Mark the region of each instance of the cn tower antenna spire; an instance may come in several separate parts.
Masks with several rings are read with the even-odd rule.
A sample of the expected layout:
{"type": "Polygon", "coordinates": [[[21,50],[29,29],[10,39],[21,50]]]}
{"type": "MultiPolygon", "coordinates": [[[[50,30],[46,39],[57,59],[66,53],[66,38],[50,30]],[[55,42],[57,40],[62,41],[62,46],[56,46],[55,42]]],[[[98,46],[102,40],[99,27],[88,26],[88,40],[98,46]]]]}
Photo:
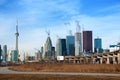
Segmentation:
{"type": "Polygon", "coordinates": [[[16,34],[15,32],[16,38],[16,49],[18,52],[18,38],[19,34],[18,29],[18,18],[16,21],[16,34]]]}
{"type": "Polygon", "coordinates": [[[16,32],[18,32],[18,19],[17,17],[16,24],[16,32]]]}

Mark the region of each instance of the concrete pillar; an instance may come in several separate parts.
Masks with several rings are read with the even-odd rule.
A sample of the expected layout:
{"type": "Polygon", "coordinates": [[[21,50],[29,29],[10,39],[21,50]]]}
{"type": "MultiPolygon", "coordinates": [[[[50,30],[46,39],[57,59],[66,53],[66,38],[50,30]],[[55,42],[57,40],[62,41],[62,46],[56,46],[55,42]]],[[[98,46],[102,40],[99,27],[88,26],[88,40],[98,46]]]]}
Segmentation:
{"type": "Polygon", "coordinates": [[[100,64],[103,64],[103,58],[100,58],[100,64]]]}
{"type": "Polygon", "coordinates": [[[120,64],[120,51],[117,55],[119,56],[117,56],[118,58],[118,64],[120,64]]]}
{"type": "Polygon", "coordinates": [[[115,56],[113,56],[113,64],[116,64],[117,63],[115,59],[115,56]]]}
{"type": "Polygon", "coordinates": [[[93,64],[93,58],[90,59],[90,64],[93,64]]]}
{"type": "Polygon", "coordinates": [[[95,62],[95,58],[93,56],[92,61],[93,65],[95,62]]]}
{"type": "Polygon", "coordinates": [[[87,62],[86,58],[84,58],[84,64],[88,63],[87,62]]]}
{"type": "Polygon", "coordinates": [[[84,58],[84,62],[86,65],[87,61],[87,58],[84,58]]]}
{"type": "Polygon", "coordinates": [[[76,63],[76,59],[74,57],[73,62],[75,65],[76,63]]]}
{"type": "Polygon", "coordinates": [[[109,57],[107,57],[107,61],[106,64],[110,64],[109,59],[109,57]]]}
{"type": "Polygon", "coordinates": [[[70,64],[70,58],[68,58],[69,62],[70,64]]]}

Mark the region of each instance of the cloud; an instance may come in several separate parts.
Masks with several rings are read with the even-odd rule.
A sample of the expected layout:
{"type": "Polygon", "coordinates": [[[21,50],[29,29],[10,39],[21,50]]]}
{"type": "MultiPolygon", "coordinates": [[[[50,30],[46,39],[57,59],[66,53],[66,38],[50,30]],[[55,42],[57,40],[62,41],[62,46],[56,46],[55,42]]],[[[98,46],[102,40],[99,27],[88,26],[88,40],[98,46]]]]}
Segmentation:
{"type": "Polygon", "coordinates": [[[119,24],[120,26],[119,20],[120,22],[120,13],[116,13],[118,14],[114,14],[100,17],[93,17],[86,15],[84,15],[74,16],[71,22],[74,22],[75,20],[79,20],[80,22],[81,27],[84,27],[84,30],[92,30],[93,32],[93,39],[97,37],[98,36],[102,38],[104,46],[103,44],[103,48],[109,48],[110,43],[111,44],[114,44],[118,42],[119,40],[120,35],[119,33],[120,29],[119,24]],[[85,26],[82,26],[83,25],[85,26]]]}
{"type": "Polygon", "coordinates": [[[10,35],[15,33],[15,30],[12,28],[15,27],[14,23],[15,22],[10,19],[5,17],[6,16],[0,15],[0,29],[1,27],[0,32],[0,39],[1,37],[0,42],[4,44],[10,42],[8,41],[12,41],[9,39],[13,39],[13,36],[10,35]],[[12,34],[12,32],[13,32],[13,33],[12,34]]]}
{"type": "Polygon", "coordinates": [[[28,20],[28,21],[25,22],[30,22],[29,20],[32,20],[32,24],[33,23],[36,21],[42,22],[42,24],[46,26],[46,23],[49,24],[53,23],[52,24],[60,23],[60,22],[69,18],[70,19],[69,17],[72,15],[78,14],[80,12],[78,11],[80,8],[80,4],[79,7],[77,7],[80,0],[74,1],[60,0],[61,1],[52,0],[54,1],[49,0],[43,1],[45,0],[22,0],[19,4],[24,7],[24,12],[21,12],[24,14],[21,16],[25,17],[23,18],[28,20]]]}
{"type": "MultiPolygon", "coordinates": [[[[75,21],[77,20],[80,21],[81,29],[84,29],[82,28],[83,26],[85,30],[92,30],[94,35],[93,39],[98,36],[102,38],[103,40],[103,46],[104,48],[108,48],[109,44],[117,42],[119,38],[119,33],[120,27],[119,29],[120,22],[119,24],[120,19],[120,15],[119,11],[112,14],[101,16],[91,16],[88,14],[81,14],[81,7],[82,5],[81,0],[51,0],[21,0],[16,4],[18,5],[16,9],[15,7],[17,6],[13,5],[14,9],[12,9],[12,13],[10,10],[10,14],[3,14],[1,10],[0,15],[0,22],[1,26],[0,33],[1,31],[0,38],[1,45],[6,44],[8,45],[8,49],[15,48],[15,34],[14,36],[16,23],[16,18],[18,15],[19,27],[19,48],[21,52],[25,51],[26,52],[32,53],[34,52],[34,48],[36,48],[40,49],[40,48],[46,40],[47,38],[46,30],[50,30],[51,35],[50,35],[52,40],[53,46],[55,46],[57,37],[55,36],[57,35],[61,38],[66,38],[66,35],[68,35],[69,30],[72,30],[73,34],[73,36],[76,30],[76,25],[75,21]],[[70,25],[66,25],[63,23],[70,23],[70,25]]],[[[104,9],[104,10],[100,12],[109,11],[112,9],[104,9]]]]}

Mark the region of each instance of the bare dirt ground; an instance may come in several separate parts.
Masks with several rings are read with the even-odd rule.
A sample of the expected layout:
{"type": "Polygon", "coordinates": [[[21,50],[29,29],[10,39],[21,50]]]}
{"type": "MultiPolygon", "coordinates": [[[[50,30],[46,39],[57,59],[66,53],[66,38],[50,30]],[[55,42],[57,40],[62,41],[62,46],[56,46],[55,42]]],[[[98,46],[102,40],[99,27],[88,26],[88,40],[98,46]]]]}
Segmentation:
{"type": "Polygon", "coordinates": [[[110,77],[106,76],[81,76],[83,75],[79,76],[75,76],[77,75],[72,76],[66,75],[29,75],[15,74],[17,75],[11,74],[0,74],[0,80],[120,80],[120,77],[112,77],[108,76],[110,77]]]}

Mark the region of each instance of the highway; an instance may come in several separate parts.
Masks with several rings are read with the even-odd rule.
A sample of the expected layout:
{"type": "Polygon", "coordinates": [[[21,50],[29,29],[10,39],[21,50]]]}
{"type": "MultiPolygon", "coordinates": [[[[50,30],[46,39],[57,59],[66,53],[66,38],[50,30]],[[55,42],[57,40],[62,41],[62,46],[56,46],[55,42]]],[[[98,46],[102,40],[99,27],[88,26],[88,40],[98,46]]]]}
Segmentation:
{"type": "Polygon", "coordinates": [[[45,74],[58,75],[83,75],[96,76],[120,76],[120,74],[106,73],[88,73],[74,72],[22,72],[9,70],[8,67],[0,67],[0,74],[45,74]]]}

